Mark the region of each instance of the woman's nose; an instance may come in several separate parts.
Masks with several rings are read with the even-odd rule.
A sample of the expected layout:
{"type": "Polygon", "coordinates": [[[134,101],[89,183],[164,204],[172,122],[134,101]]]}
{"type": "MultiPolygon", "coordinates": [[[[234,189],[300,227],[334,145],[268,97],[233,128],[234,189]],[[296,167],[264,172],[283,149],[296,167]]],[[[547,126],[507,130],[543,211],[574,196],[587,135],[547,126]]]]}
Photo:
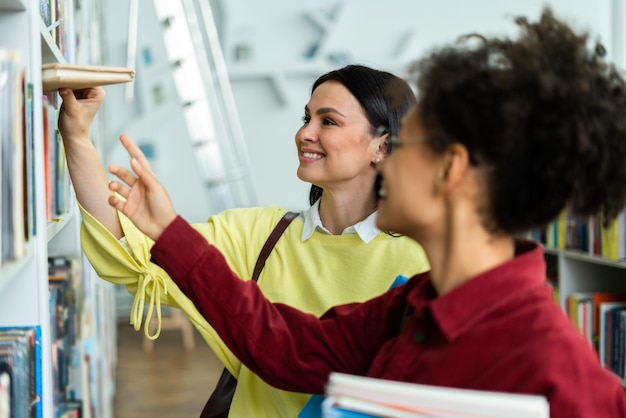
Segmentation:
{"type": "Polygon", "coordinates": [[[319,137],[317,131],[310,123],[301,127],[298,131],[296,135],[296,139],[303,141],[310,142],[314,142],[318,141],[319,137]]]}

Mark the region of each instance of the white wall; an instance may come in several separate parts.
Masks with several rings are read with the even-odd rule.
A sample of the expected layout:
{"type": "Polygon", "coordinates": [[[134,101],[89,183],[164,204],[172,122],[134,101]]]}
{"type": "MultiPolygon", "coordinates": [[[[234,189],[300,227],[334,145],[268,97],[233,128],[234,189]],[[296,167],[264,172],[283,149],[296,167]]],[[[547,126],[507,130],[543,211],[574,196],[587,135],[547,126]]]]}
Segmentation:
{"type": "MultiPolygon", "coordinates": [[[[257,187],[260,205],[277,204],[294,209],[308,206],[308,185],[296,178],[297,156],[294,140],[313,81],[321,74],[350,62],[363,64],[401,74],[409,63],[433,47],[454,40],[458,35],[474,31],[485,33],[511,33],[515,28],[512,17],[521,13],[536,19],[545,1],[538,0],[319,0],[315,2],[299,0],[211,0],[216,7],[221,39],[227,61],[233,91],[252,167],[252,176],[257,187]],[[316,42],[320,45],[317,56],[307,58],[306,54],[316,42]],[[244,58],[237,59],[236,51],[244,50],[244,58]]],[[[138,99],[131,103],[123,102],[123,89],[111,86],[107,101],[115,104],[107,113],[110,132],[132,131],[135,138],[155,141],[159,157],[157,173],[169,189],[179,211],[192,220],[204,220],[211,207],[202,199],[205,194],[195,169],[190,149],[184,146],[187,135],[175,105],[156,120],[139,121],[150,87],[160,77],[167,77],[167,61],[159,54],[160,30],[151,7],[152,0],[145,0],[140,3],[140,15],[138,52],[152,44],[155,62],[150,70],[138,60],[137,77],[138,99]]],[[[611,18],[613,3],[623,4],[625,0],[551,0],[555,12],[582,28],[592,28],[610,52],[614,49],[611,37],[611,18]]],[[[110,65],[126,65],[128,2],[124,0],[109,0],[104,8],[107,14],[105,24],[107,44],[105,55],[110,65]]],[[[113,144],[107,161],[127,162],[124,153],[113,144]]]]}
{"type": "MultiPolygon", "coordinates": [[[[297,158],[294,137],[309,96],[310,87],[316,77],[347,62],[359,63],[401,74],[409,62],[421,56],[434,46],[452,41],[458,36],[469,32],[496,33],[514,33],[513,16],[524,14],[531,18],[537,18],[544,2],[539,0],[385,0],[357,0],[310,2],[287,0],[269,0],[261,2],[250,0],[224,0],[222,6],[226,22],[222,24],[224,53],[228,60],[232,85],[246,142],[249,150],[260,203],[264,205],[274,203],[293,208],[308,206],[308,186],[296,178],[297,158]],[[338,12],[325,34],[307,16],[323,16],[336,7],[338,12]],[[312,59],[305,59],[305,52],[320,38],[322,42],[322,52],[312,59]],[[237,61],[235,51],[242,45],[247,46],[249,58],[237,61]],[[283,84],[279,90],[273,87],[277,81],[283,84]],[[333,56],[345,59],[333,60],[333,56]]],[[[611,0],[552,0],[552,4],[556,14],[566,18],[580,28],[592,28],[610,52],[612,47],[611,32],[611,0]]]]}
{"type": "Polygon", "coordinates": [[[152,0],[139,1],[139,17],[137,25],[137,60],[133,63],[127,63],[129,12],[129,0],[108,0],[103,7],[104,19],[103,27],[106,44],[103,48],[106,64],[117,66],[130,66],[136,70],[136,77],[132,85],[119,85],[107,86],[105,102],[107,131],[113,135],[105,148],[104,158],[107,164],[113,163],[128,166],[130,158],[117,139],[123,133],[128,135],[140,145],[148,144],[154,147],[155,155],[150,161],[153,169],[168,190],[176,208],[190,222],[204,222],[210,214],[210,205],[194,159],[182,110],[182,104],[178,99],[169,61],[164,48],[161,23],[157,21],[152,0]],[[132,87],[132,99],[126,100],[127,87],[132,87]],[[161,100],[155,100],[155,89],[159,85],[161,100]]]}

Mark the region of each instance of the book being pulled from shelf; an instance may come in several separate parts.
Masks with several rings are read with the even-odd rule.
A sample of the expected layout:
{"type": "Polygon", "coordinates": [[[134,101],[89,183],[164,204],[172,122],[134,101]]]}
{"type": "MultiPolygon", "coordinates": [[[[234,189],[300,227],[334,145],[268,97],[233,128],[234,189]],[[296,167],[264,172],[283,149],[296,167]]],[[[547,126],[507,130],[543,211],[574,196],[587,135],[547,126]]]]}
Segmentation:
{"type": "Polygon", "coordinates": [[[91,65],[81,65],[56,63],[42,65],[42,80],[44,92],[57,90],[60,88],[82,89],[90,87],[131,82],[134,78],[135,72],[132,68],[91,65]]]}
{"type": "Polygon", "coordinates": [[[549,418],[549,405],[547,399],[541,396],[450,388],[401,382],[331,372],[326,390],[327,396],[322,405],[323,416],[327,418],[354,417],[430,418],[549,418]]]}

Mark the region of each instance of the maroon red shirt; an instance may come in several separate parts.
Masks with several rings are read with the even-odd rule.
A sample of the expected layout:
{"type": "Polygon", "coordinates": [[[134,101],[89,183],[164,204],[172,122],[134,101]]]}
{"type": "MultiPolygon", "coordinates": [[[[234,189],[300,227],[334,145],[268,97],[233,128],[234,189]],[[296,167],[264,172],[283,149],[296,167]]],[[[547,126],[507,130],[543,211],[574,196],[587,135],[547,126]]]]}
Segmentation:
{"type": "Polygon", "coordinates": [[[438,297],[426,273],[414,277],[407,283],[363,304],[350,304],[331,309],[319,319],[283,304],[270,304],[254,282],[238,280],[218,251],[179,217],[164,232],[152,249],[152,259],[166,270],[239,359],[270,384],[286,390],[310,393],[323,393],[328,374],[332,371],[410,382],[459,388],[544,395],[550,402],[551,417],[626,417],[626,399],[618,378],[603,368],[592,348],[552,300],[550,287],[545,283],[545,266],[541,247],[532,242],[518,241],[515,259],[473,278],[447,294],[438,297]]]}

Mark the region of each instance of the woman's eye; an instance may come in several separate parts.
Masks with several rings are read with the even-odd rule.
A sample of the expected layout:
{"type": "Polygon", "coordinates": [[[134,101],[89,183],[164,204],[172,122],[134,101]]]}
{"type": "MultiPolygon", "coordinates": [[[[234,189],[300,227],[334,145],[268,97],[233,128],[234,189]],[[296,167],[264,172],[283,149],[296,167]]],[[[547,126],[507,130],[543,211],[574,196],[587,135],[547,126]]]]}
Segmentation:
{"type": "Polygon", "coordinates": [[[302,119],[302,123],[305,124],[309,123],[310,121],[310,116],[308,115],[303,115],[301,119],[302,119]]]}
{"type": "Polygon", "coordinates": [[[336,124],[332,119],[328,118],[324,118],[323,120],[323,124],[326,125],[336,125],[336,124]]]}

